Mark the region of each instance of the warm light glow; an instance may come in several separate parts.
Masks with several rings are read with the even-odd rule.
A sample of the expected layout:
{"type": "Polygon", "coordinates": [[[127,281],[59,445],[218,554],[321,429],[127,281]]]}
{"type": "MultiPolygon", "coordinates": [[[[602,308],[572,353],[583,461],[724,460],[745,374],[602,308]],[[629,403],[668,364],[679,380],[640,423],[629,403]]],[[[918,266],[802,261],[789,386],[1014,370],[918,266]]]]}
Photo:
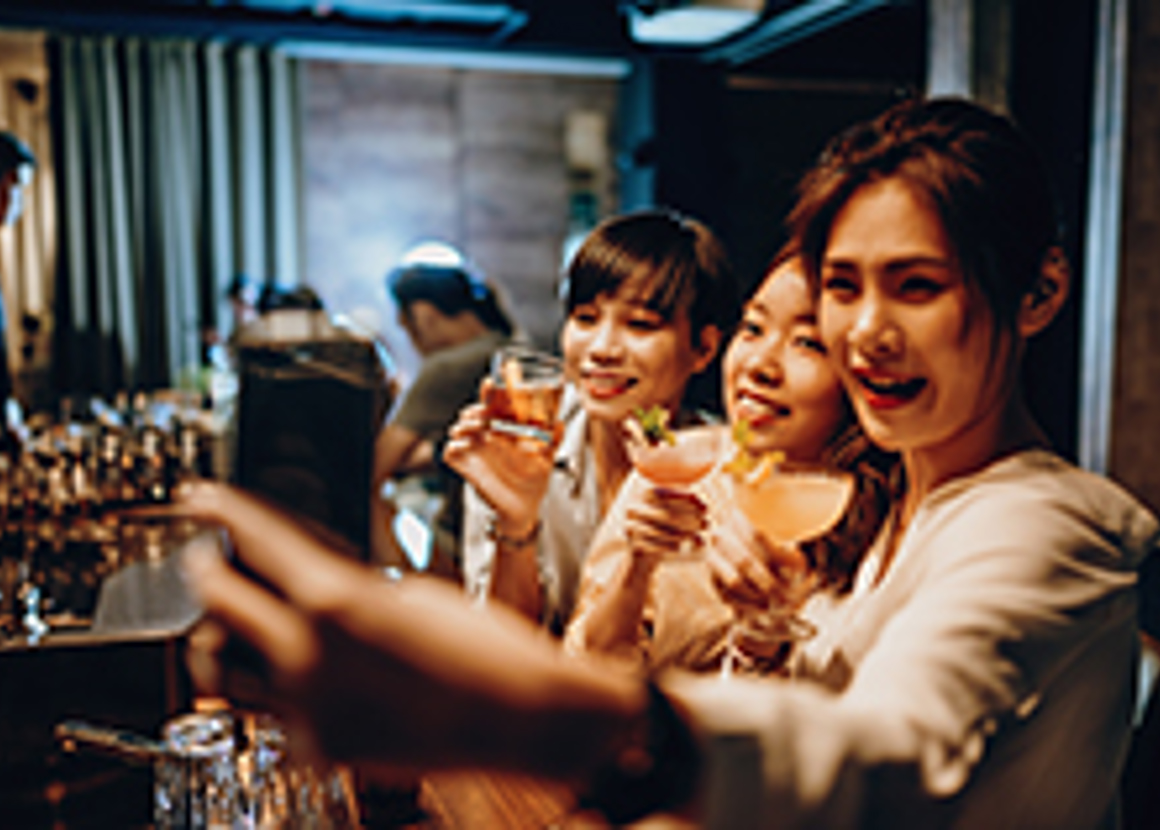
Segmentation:
{"type": "Polygon", "coordinates": [[[414,265],[422,265],[447,268],[464,268],[466,264],[464,257],[458,250],[449,244],[437,241],[425,241],[412,247],[402,256],[400,263],[403,267],[414,265]]]}

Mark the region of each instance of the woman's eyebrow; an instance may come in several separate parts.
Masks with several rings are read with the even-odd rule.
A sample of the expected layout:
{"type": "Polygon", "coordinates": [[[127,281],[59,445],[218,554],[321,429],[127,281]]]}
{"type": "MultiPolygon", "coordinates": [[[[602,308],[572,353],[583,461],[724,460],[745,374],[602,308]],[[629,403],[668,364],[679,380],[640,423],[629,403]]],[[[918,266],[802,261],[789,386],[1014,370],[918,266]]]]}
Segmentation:
{"type": "Polygon", "coordinates": [[[893,259],[886,263],[885,270],[890,273],[908,270],[915,267],[931,267],[945,270],[952,268],[952,263],[946,257],[931,255],[915,255],[896,259],[893,259]]]}
{"type": "MultiPolygon", "coordinates": [[[[951,260],[939,255],[913,254],[888,259],[882,269],[888,272],[894,272],[906,270],[917,266],[934,267],[942,269],[949,269],[953,267],[951,260]]],[[[837,270],[860,270],[858,260],[852,257],[827,257],[822,260],[822,267],[837,270]]]]}

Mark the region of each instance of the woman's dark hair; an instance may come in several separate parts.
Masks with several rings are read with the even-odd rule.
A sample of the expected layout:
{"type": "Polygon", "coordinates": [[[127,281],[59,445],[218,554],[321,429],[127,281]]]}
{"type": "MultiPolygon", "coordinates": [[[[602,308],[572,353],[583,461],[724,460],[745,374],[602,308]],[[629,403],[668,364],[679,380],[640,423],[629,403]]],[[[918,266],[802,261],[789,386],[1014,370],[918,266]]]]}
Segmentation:
{"type": "Polygon", "coordinates": [[[854,477],[854,490],[847,510],[840,522],[828,533],[818,539],[802,544],[802,550],[813,568],[821,573],[823,585],[840,594],[851,589],[854,574],[864,555],[877,537],[896,497],[896,481],[900,465],[897,454],[882,449],[869,440],[856,419],[852,418],[829,443],[821,460],[827,465],[851,473],[854,477]]]}
{"type": "Polygon", "coordinates": [[[494,290],[487,282],[463,268],[419,263],[394,268],[387,276],[387,288],[395,302],[405,313],[411,304],[420,300],[429,302],[443,314],[453,316],[465,311],[473,313],[485,326],[506,336],[512,335],[513,325],[501,306],[494,290]]]}
{"type": "Polygon", "coordinates": [[[316,291],[308,286],[302,285],[289,288],[282,288],[275,284],[269,282],[264,284],[255,307],[261,315],[273,311],[296,310],[319,311],[324,310],[324,304],[316,291]]]}
{"type": "Polygon", "coordinates": [[[671,321],[681,312],[687,312],[694,343],[705,326],[715,325],[723,332],[730,331],[737,312],[736,286],[732,267],[723,245],[708,227],[696,220],[669,210],[650,210],[621,215],[604,221],[587,236],[568,266],[562,292],[566,311],[569,315],[579,306],[592,302],[601,295],[628,294],[671,321]]]}
{"type": "Polygon", "coordinates": [[[1045,257],[1060,238],[1057,211],[1047,171],[1033,145],[1011,120],[966,100],[947,98],[903,101],[872,120],[854,126],[832,141],[799,186],[798,200],[786,223],[800,249],[814,285],[835,216],[861,186],[888,178],[901,178],[926,199],[938,214],[965,278],[978,286],[993,312],[998,330],[1009,330],[1014,324],[1022,298],[1035,287],[1045,257]]]}

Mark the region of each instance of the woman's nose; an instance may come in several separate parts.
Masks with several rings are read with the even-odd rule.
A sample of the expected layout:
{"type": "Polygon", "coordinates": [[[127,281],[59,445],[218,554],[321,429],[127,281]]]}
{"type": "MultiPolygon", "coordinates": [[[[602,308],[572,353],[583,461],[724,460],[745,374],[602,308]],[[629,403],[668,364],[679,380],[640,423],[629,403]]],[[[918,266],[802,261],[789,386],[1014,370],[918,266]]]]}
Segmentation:
{"type": "Polygon", "coordinates": [[[784,381],[784,367],[778,344],[770,344],[766,348],[754,350],[744,365],[744,372],[756,383],[766,386],[778,386],[784,381]]]}
{"type": "Polygon", "coordinates": [[[620,334],[620,327],[613,321],[604,321],[597,326],[590,341],[589,348],[590,355],[593,359],[600,360],[614,359],[620,356],[622,352],[622,344],[620,334]]]}
{"type": "Polygon", "coordinates": [[[868,298],[862,302],[847,336],[849,344],[853,350],[869,357],[879,358],[896,354],[901,346],[901,332],[884,303],[868,298]]]}

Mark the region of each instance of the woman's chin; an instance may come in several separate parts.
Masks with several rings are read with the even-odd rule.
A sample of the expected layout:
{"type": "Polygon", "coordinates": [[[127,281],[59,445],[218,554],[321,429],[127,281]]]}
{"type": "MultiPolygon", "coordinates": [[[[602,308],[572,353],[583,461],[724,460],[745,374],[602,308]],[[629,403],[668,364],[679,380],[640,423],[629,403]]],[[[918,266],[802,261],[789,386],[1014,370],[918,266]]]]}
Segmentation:
{"type": "Polygon", "coordinates": [[[590,418],[603,421],[610,421],[619,423],[634,412],[638,405],[627,395],[608,396],[585,394],[583,396],[583,405],[590,418]]]}

